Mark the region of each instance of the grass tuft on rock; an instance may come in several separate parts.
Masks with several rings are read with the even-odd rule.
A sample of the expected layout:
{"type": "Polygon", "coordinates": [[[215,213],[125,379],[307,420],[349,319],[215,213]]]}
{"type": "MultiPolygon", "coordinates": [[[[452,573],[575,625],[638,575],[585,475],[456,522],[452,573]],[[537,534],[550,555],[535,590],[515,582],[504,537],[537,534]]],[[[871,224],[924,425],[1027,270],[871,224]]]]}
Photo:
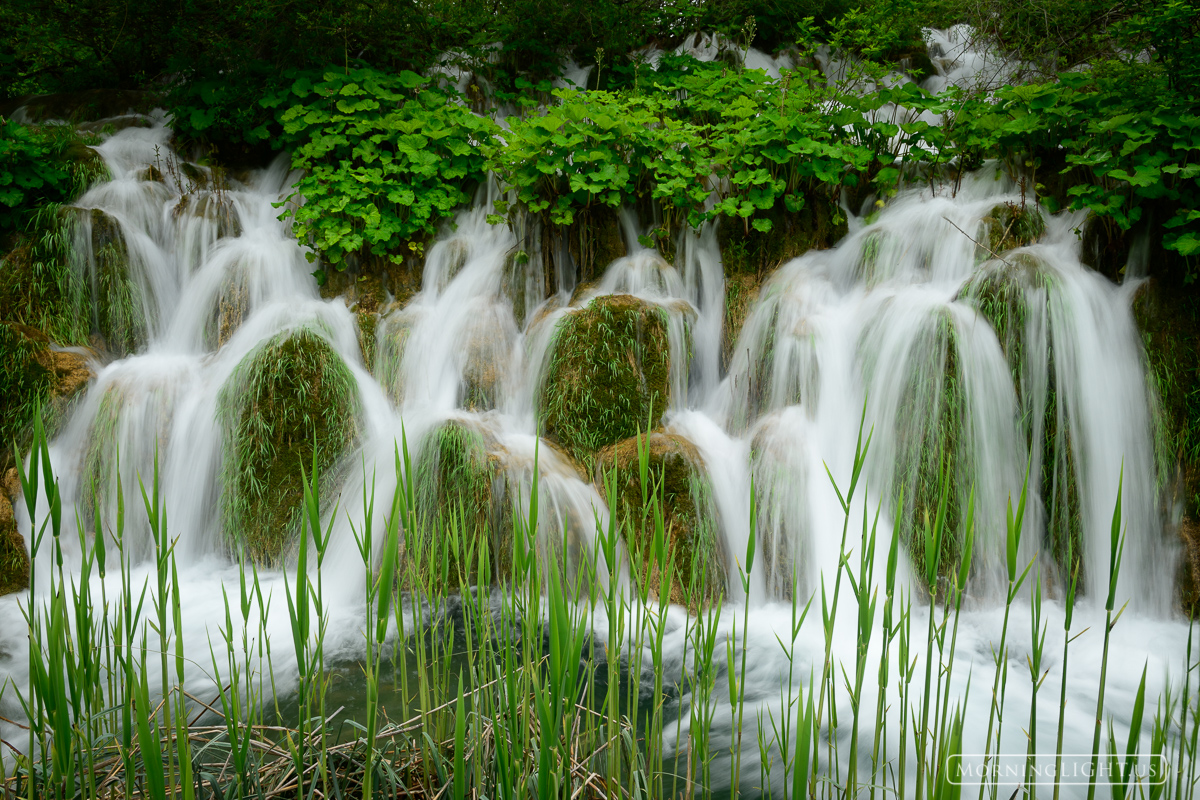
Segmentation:
{"type": "Polygon", "coordinates": [[[581,310],[564,316],[555,332],[553,351],[540,393],[539,416],[543,433],[560,443],[573,457],[588,466],[594,464],[594,454],[601,448],[632,437],[648,423],[657,424],[668,404],[670,352],[666,311],[655,305],[626,294],[598,297],[581,310]]]}
{"type": "Polygon", "coordinates": [[[986,228],[987,236],[986,241],[993,254],[1000,254],[1007,250],[1030,245],[1037,241],[1045,231],[1045,221],[1036,206],[1009,202],[997,205],[981,221],[986,228]]]}
{"type": "Polygon", "coordinates": [[[451,585],[474,584],[480,581],[478,562],[460,563],[464,553],[477,553],[485,541],[494,575],[482,577],[484,582],[507,576],[507,560],[511,554],[511,543],[505,536],[512,519],[505,516],[505,476],[500,460],[489,452],[483,435],[463,422],[451,420],[434,429],[423,442],[415,466],[416,505],[418,522],[424,531],[432,533],[417,544],[427,552],[407,554],[406,563],[411,570],[422,564],[433,570],[444,569],[451,585]],[[456,536],[462,541],[451,544],[446,541],[456,536]]]}
{"type": "MultiPolygon", "coordinates": [[[[662,501],[668,559],[673,564],[674,580],[667,590],[671,603],[690,605],[692,611],[720,603],[726,592],[730,560],[716,522],[709,483],[702,458],[693,444],[681,436],[653,431],[641,439],[648,450],[649,473],[654,481],[662,480],[659,496],[662,501]]],[[[604,491],[604,476],[615,476],[619,503],[613,511],[625,522],[626,545],[638,580],[648,580],[651,593],[661,597],[663,576],[657,564],[652,567],[655,524],[644,504],[639,469],[639,437],[635,436],[602,449],[596,458],[596,481],[600,491],[604,491]]]]}
{"type": "Polygon", "coordinates": [[[0,596],[6,595],[29,588],[30,563],[23,539],[17,529],[13,507],[8,497],[0,492],[0,596]]]}
{"type": "Polygon", "coordinates": [[[927,518],[932,523],[937,513],[943,477],[948,472],[951,492],[947,506],[946,530],[953,533],[944,537],[940,561],[943,572],[955,569],[961,547],[961,523],[973,481],[965,389],[958,359],[953,320],[945,312],[939,312],[930,320],[917,351],[924,355],[915,367],[897,408],[897,461],[892,493],[898,498],[902,490],[904,506],[895,513],[913,563],[922,563],[924,559],[923,527],[927,518]]]}
{"type": "Polygon", "coordinates": [[[219,398],[219,414],[224,430],[222,513],[227,537],[257,563],[274,564],[287,554],[297,532],[303,497],[301,469],[311,470],[315,456],[318,472],[329,481],[337,474],[336,465],[358,439],[360,401],[355,380],[340,356],[322,336],[306,327],[280,333],[243,359],[222,389],[219,398]]]}

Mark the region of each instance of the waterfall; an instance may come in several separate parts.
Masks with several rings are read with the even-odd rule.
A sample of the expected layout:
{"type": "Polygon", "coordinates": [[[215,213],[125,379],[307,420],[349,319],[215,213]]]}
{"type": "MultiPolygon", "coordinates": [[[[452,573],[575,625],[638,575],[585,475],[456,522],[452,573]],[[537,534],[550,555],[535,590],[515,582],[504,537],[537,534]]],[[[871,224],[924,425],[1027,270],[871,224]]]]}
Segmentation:
{"type": "MultiPolygon", "coordinates": [[[[1160,511],[1146,370],[1131,307],[1136,280],[1115,286],[1080,263],[1076,215],[1050,215],[991,167],[952,185],[908,188],[881,209],[852,220],[851,231],[834,249],[808,252],[767,276],[724,371],[721,356],[726,284],[714,225],[679,233],[673,263],[639,242],[638,219],[624,211],[626,250],[595,283],[575,289],[575,275],[557,275],[557,294],[547,292],[539,233],[525,237],[486,220],[499,191],[491,184],[442,231],[425,255],[419,290],[406,304],[385,296],[370,353],[360,318],[340,299],[323,299],[305,251],[278,217],[295,181],[285,162],[236,178],[183,161],[171,148],[163,116],[147,128],[127,127],[97,147],[114,177],[77,200],[76,265],[104,315],[92,320],[104,337],[89,392],[50,448],[64,497],[64,518],[115,522],[118,479],[132,508],[134,487],[158,469],[177,551],[189,564],[180,578],[187,637],[200,648],[220,611],[220,584],[237,581],[230,528],[231,429],[245,421],[238,390],[259,355],[304,337],[315,359],[347,378],[344,451],[329,463],[326,509],[339,502],[325,584],[332,596],[331,653],[361,649],[362,564],[354,544],[364,493],[391,497],[398,442],[420,455],[440,429],[459,425],[496,465],[492,489],[518,509],[528,504],[537,463],[543,534],[549,542],[569,528],[584,559],[609,513],[591,478],[540,432],[539,399],[558,327],[596,298],[628,294],[664,313],[670,350],[670,401],[661,426],[692,444],[705,464],[722,543],[740,563],[753,533],[763,556],[745,594],[735,579],[726,588],[730,603],[749,605],[747,697],[763,711],[781,708],[780,687],[821,667],[820,620],[811,613],[788,660],[778,646],[790,633],[789,600],[810,597],[837,571],[845,512],[829,478],[846,490],[861,429],[872,433],[863,486],[850,512],[855,520],[879,510],[880,542],[898,525],[907,537],[929,507],[941,468],[922,455],[932,448],[946,451],[956,515],[975,491],[976,556],[952,691],[961,696],[973,669],[987,675],[1003,608],[1005,515],[1029,472],[1029,507],[1019,561],[1036,564],[1050,598],[1060,598],[1065,537],[1076,536],[1089,623],[1071,663],[1082,687],[1096,686],[1112,509],[1120,486],[1128,534],[1117,604],[1130,603],[1129,617],[1117,628],[1109,691],[1131,695],[1146,661],[1152,697],[1177,681],[1187,629],[1171,616],[1175,557],[1160,511]],[[984,245],[1001,206],[1042,217],[1045,230],[1038,239],[997,255],[984,245]],[[751,492],[757,505],[757,529],[749,529],[751,492]],[[1015,302],[1022,313],[997,320],[1015,302]]],[[[13,596],[0,601],[0,667],[21,685],[26,633],[13,596]]],[[[1090,703],[1072,695],[1068,749],[1090,750],[1090,703]]],[[[835,622],[834,659],[854,663],[854,621],[845,613],[835,622]]],[[[138,562],[151,554],[149,532],[129,513],[126,546],[138,562]]],[[[899,571],[918,618],[931,612],[904,562],[899,571]]],[[[735,721],[723,706],[714,721],[714,741],[731,740],[735,721]]],[[[294,666],[280,647],[275,663],[281,691],[288,691],[294,666]]],[[[665,640],[673,663],[683,663],[689,643],[677,635],[665,640]]],[[[1030,644],[1026,630],[1015,633],[1010,660],[1019,665],[1030,644]]],[[[284,637],[288,619],[277,601],[267,630],[284,637]]],[[[987,717],[985,692],[976,688],[966,712],[987,717]]],[[[847,547],[857,553],[865,545],[852,522],[847,547]]],[[[268,568],[263,583],[279,589],[283,573],[268,568]]],[[[969,749],[983,750],[982,732],[969,730],[969,749]]],[[[1055,638],[1049,656],[1052,678],[1060,662],[1055,638]]],[[[1055,714],[1040,714],[1048,742],[1055,714]]],[[[1010,704],[1029,686],[1012,682],[1010,704]]],[[[728,636],[738,611],[720,623],[728,636]]],[[[46,558],[33,568],[50,575],[46,558]]]]}

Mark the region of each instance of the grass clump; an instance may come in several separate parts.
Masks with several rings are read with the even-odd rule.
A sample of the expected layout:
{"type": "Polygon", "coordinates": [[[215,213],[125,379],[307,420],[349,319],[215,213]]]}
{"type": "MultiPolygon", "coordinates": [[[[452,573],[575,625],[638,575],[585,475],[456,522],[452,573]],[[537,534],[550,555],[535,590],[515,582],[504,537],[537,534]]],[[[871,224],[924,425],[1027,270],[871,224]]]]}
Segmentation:
{"type": "Polygon", "coordinates": [[[666,313],[661,308],[627,294],[596,298],[583,309],[564,317],[557,328],[550,363],[540,392],[539,415],[543,432],[563,445],[571,455],[590,467],[596,450],[634,436],[647,419],[656,424],[668,406],[670,357],[666,313]]]}
{"type": "Polygon", "coordinates": [[[90,214],[90,224],[83,229],[91,236],[90,262],[87,266],[93,285],[94,325],[108,350],[117,355],[124,355],[134,352],[147,341],[148,335],[145,304],[141,288],[131,275],[129,254],[118,224],[101,211],[93,210],[90,214]]]}
{"type": "Polygon", "coordinates": [[[912,374],[897,408],[897,451],[896,478],[893,482],[895,500],[902,502],[895,515],[913,563],[924,563],[926,543],[922,533],[926,520],[936,517],[945,474],[949,476],[950,493],[946,501],[946,531],[951,533],[941,538],[940,564],[949,569],[957,564],[961,543],[954,533],[961,533],[961,519],[973,481],[964,379],[959,366],[953,321],[947,313],[939,312],[932,317],[915,346],[917,354],[912,374]]]}
{"type": "Polygon", "coordinates": [[[963,288],[961,294],[991,326],[998,339],[1010,371],[1020,407],[1022,429],[1028,446],[1033,453],[1031,481],[1035,484],[1046,511],[1046,546],[1066,575],[1079,565],[1082,552],[1082,521],[1076,460],[1065,406],[1059,403],[1053,341],[1049,325],[1048,299],[1054,280],[1038,260],[1022,254],[1005,261],[993,261],[983,267],[963,288]]]}
{"type": "Polygon", "coordinates": [[[1037,241],[1045,231],[1045,222],[1037,207],[1009,202],[995,206],[981,221],[986,228],[988,246],[993,254],[998,254],[1011,249],[1027,246],[1037,241]]]}
{"type": "Polygon", "coordinates": [[[5,595],[28,588],[30,564],[23,539],[17,529],[13,507],[8,498],[0,492],[0,596],[5,595]]]}
{"type": "Polygon", "coordinates": [[[405,561],[409,568],[440,567],[443,557],[453,562],[446,572],[452,581],[458,581],[459,577],[472,584],[479,580],[478,563],[458,564],[459,554],[466,551],[476,552],[484,541],[490,553],[494,554],[492,564],[496,571],[495,577],[505,577],[505,567],[495,559],[507,553],[512,546],[498,537],[511,522],[505,519],[504,476],[499,459],[489,452],[483,435],[463,422],[452,420],[438,427],[425,439],[416,463],[416,506],[420,524],[426,530],[444,532],[448,535],[461,538],[465,547],[438,547],[439,542],[421,542],[442,552],[412,552],[405,561]]]}
{"type": "Polygon", "coordinates": [[[222,502],[227,537],[257,563],[275,563],[285,554],[298,527],[303,498],[301,468],[311,469],[314,462],[322,475],[328,475],[347,450],[356,442],[358,434],[359,399],[354,377],[331,345],[319,333],[302,328],[280,333],[245,358],[222,389],[219,400],[219,412],[224,429],[224,486],[222,502]]]}
{"type": "Polygon", "coordinates": [[[725,595],[731,562],[716,522],[711,493],[702,458],[693,444],[682,436],[652,431],[648,436],[639,435],[602,449],[596,459],[597,484],[604,487],[606,476],[616,484],[618,506],[610,511],[626,521],[625,538],[638,580],[644,581],[654,596],[677,604],[688,605],[694,611],[720,603],[725,595]],[[663,571],[654,555],[655,519],[647,512],[640,471],[644,460],[650,480],[658,481],[665,536],[666,556],[673,565],[671,586],[662,587],[663,571]]]}

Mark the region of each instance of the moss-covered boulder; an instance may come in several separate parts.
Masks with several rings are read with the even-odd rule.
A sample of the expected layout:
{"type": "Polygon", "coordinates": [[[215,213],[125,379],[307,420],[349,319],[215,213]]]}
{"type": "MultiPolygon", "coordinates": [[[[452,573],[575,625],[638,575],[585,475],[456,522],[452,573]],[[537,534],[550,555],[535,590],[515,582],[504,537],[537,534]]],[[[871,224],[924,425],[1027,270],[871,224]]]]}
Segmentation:
{"type": "Polygon", "coordinates": [[[90,249],[87,253],[87,267],[92,285],[94,316],[102,346],[115,355],[122,356],[136,351],[148,341],[146,313],[147,306],[141,287],[131,272],[129,253],[118,223],[101,211],[92,209],[82,220],[85,242],[90,238],[90,249]]]}
{"type": "Polygon", "coordinates": [[[456,586],[480,583],[479,554],[485,546],[492,574],[483,577],[482,582],[503,579],[511,573],[511,509],[505,472],[500,458],[489,447],[488,439],[482,431],[462,421],[452,420],[437,427],[425,437],[414,463],[417,530],[408,536],[401,582],[409,588],[414,588],[434,577],[456,586]]]}
{"type": "Polygon", "coordinates": [[[539,417],[543,433],[560,443],[572,456],[590,465],[597,450],[632,436],[639,430],[657,424],[667,407],[669,393],[670,351],[667,314],[662,308],[629,295],[599,296],[581,310],[564,315],[554,333],[553,349],[540,392],[539,417]]]}
{"type": "Polygon", "coordinates": [[[1056,286],[1053,274],[1037,259],[1021,253],[1003,261],[993,260],[984,264],[960,290],[959,299],[973,306],[994,330],[1011,373],[1021,412],[1022,430],[1028,447],[1033,451],[1031,489],[1036,487],[1046,511],[1046,548],[1065,571],[1068,552],[1075,553],[1076,567],[1083,553],[1082,522],[1075,448],[1072,443],[1067,405],[1059,403],[1054,345],[1049,326],[1049,299],[1056,286]]]}
{"type": "Polygon", "coordinates": [[[996,205],[981,221],[986,231],[985,241],[992,254],[998,255],[1010,249],[1027,246],[1037,241],[1045,231],[1045,222],[1036,206],[1031,204],[1018,204],[1009,202],[996,205]]]}
{"type": "Polygon", "coordinates": [[[23,539],[17,529],[13,506],[7,493],[0,492],[0,596],[23,590],[29,587],[30,563],[23,539]]]}
{"type": "Polygon", "coordinates": [[[0,450],[0,468],[7,468],[11,459],[11,443],[15,441],[22,450],[32,431],[33,415],[41,408],[46,429],[53,433],[73,401],[86,386],[93,376],[85,358],[77,353],[54,350],[50,340],[42,332],[18,323],[0,322],[0,437],[10,445],[0,450]]]}
{"type": "Polygon", "coordinates": [[[301,468],[312,469],[315,449],[317,469],[323,477],[330,480],[348,450],[356,444],[359,433],[360,401],[356,382],[344,362],[324,337],[312,330],[301,328],[277,334],[243,359],[220,392],[219,413],[224,432],[222,511],[227,538],[257,563],[273,564],[287,554],[297,532],[303,500],[301,468]]]}
{"type": "Polygon", "coordinates": [[[964,380],[959,363],[954,322],[948,313],[939,312],[932,315],[914,343],[910,375],[896,408],[896,459],[892,490],[894,500],[902,502],[895,515],[912,561],[918,564],[924,563],[925,542],[922,534],[924,521],[936,517],[944,476],[948,475],[950,496],[947,505],[946,530],[957,534],[944,537],[940,563],[945,573],[954,569],[962,545],[958,538],[974,479],[964,380]]]}
{"type": "Polygon", "coordinates": [[[640,462],[639,447],[645,448],[650,474],[655,481],[661,480],[661,499],[665,529],[666,555],[672,565],[672,584],[664,590],[671,602],[686,605],[695,610],[719,602],[726,593],[730,560],[721,537],[703,461],[694,445],[681,436],[653,431],[648,437],[633,437],[602,449],[597,457],[595,471],[598,491],[605,495],[605,477],[616,482],[618,505],[612,510],[622,524],[636,580],[645,582],[652,595],[660,597],[664,594],[662,565],[657,563],[654,554],[655,523],[652,509],[644,508],[639,468],[640,462]]]}
{"type": "Polygon", "coordinates": [[[760,277],[755,273],[739,273],[727,277],[726,281],[724,322],[722,332],[722,364],[727,369],[732,362],[735,348],[745,322],[759,296],[762,285],[760,277]]]}

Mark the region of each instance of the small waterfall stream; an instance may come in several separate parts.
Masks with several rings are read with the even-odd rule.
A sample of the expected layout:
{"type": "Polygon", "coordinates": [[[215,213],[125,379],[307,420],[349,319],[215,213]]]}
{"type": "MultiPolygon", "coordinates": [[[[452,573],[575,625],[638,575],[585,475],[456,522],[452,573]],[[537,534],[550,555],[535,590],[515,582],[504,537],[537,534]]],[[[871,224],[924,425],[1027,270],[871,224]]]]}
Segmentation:
{"type": "MultiPolygon", "coordinates": [[[[391,496],[395,445],[403,435],[414,449],[448,420],[478,431],[503,468],[514,504],[528,501],[536,450],[543,525],[551,536],[566,522],[589,543],[608,512],[592,481],[538,434],[537,399],[557,323],[597,296],[628,293],[665,309],[669,320],[671,402],[662,425],[694,445],[707,468],[723,543],[736,556],[747,551],[752,484],[758,504],[758,544],[773,566],[753,572],[748,598],[734,579],[726,589],[731,604],[749,603],[748,719],[781,707],[789,676],[804,682],[824,658],[820,619],[811,613],[788,660],[778,644],[791,636],[790,598],[811,596],[837,568],[844,513],[825,470],[845,488],[862,419],[873,434],[864,483],[852,514],[881,508],[880,535],[925,513],[921,451],[933,443],[950,447],[955,490],[975,492],[976,568],[963,620],[952,692],[990,673],[1003,607],[1005,514],[1028,469],[1033,476],[1021,560],[1036,562],[1050,601],[1050,630],[1060,629],[1063,517],[1078,519],[1086,623],[1071,660],[1072,685],[1095,687],[1099,667],[1109,526],[1120,479],[1128,535],[1116,604],[1131,603],[1115,637],[1108,683],[1119,725],[1145,664],[1152,698],[1180,680],[1188,629],[1172,615],[1176,557],[1160,508],[1144,357],[1131,310],[1136,278],[1117,287],[1079,262],[1076,216],[1047,214],[1039,241],[997,256],[986,251],[988,217],[999,206],[1037,210],[1016,185],[987,168],[953,186],[910,188],[868,217],[851,217],[850,234],[832,250],[811,251],[781,267],[765,281],[724,371],[721,354],[726,284],[714,227],[680,233],[674,267],[638,242],[638,221],[627,211],[622,219],[627,252],[570,303],[574,276],[547,298],[537,252],[516,270],[517,235],[485,220],[497,190],[486,186],[428,250],[420,291],[406,305],[382,309],[373,364],[365,362],[355,316],[340,299],[322,300],[304,251],[278,216],[294,179],[284,161],[235,181],[182,161],[172,150],[164,118],[114,134],[97,148],[114,176],[78,200],[77,264],[95,295],[107,290],[93,229],[113,225],[128,255],[126,342],[108,341],[112,359],[94,364],[98,377],[50,449],[64,496],[64,517],[116,521],[116,480],[128,494],[158,466],[173,537],[178,537],[186,639],[200,649],[222,615],[221,585],[238,582],[221,511],[224,462],[222,408],[239,365],[279,334],[304,329],[322,338],[354,377],[357,443],[329,496],[342,498],[324,584],[332,595],[329,650],[350,657],[361,647],[362,565],[352,539],[368,474],[379,497],[391,496]],[[1015,308],[1000,336],[996,311],[1015,308]],[[1052,423],[1055,447],[1041,447],[1052,423]]],[[[25,627],[14,596],[0,599],[0,674],[24,682],[25,627]]],[[[1089,752],[1095,703],[1086,687],[1069,696],[1067,752],[1089,752]]],[[[126,514],[126,547],[137,563],[153,552],[148,528],[126,514]]],[[[854,622],[847,613],[836,620],[834,659],[854,664],[854,622]]],[[[714,720],[714,750],[731,743],[736,722],[722,703],[714,720]]],[[[1011,663],[1022,670],[1031,634],[1020,624],[1010,631],[1011,663]]],[[[682,666],[689,646],[678,625],[666,637],[667,663],[682,666]]],[[[1057,692],[1045,692],[1042,741],[1053,741],[1057,692]]],[[[274,659],[281,692],[293,686],[286,647],[274,659]]],[[[267,635],[288,636],[285,608],[274,603],[267,635]]],[[[987,718],[987,691],[975,688],[965,713],[987,718]]],[[[1061,641],[1049,637],[1050,685],[1057,685],[1061,641]]],[[[1028,683],[1009,684],[1011,707],[1028,706],[1028,683]]],[[[1009,725],[1005,746],[1023,753],[1019,726],[1009,725]]],[[[969,725],[967,750],[983,751],[983,732],[969,725]]],[[[283,574],[267,570],[262,589],[282,591],[283,574]]],[[[727,635],[741,610],[721,619],[727,635]]],[[[850,524],[851,550],[863,546],[850,524]]]]}

